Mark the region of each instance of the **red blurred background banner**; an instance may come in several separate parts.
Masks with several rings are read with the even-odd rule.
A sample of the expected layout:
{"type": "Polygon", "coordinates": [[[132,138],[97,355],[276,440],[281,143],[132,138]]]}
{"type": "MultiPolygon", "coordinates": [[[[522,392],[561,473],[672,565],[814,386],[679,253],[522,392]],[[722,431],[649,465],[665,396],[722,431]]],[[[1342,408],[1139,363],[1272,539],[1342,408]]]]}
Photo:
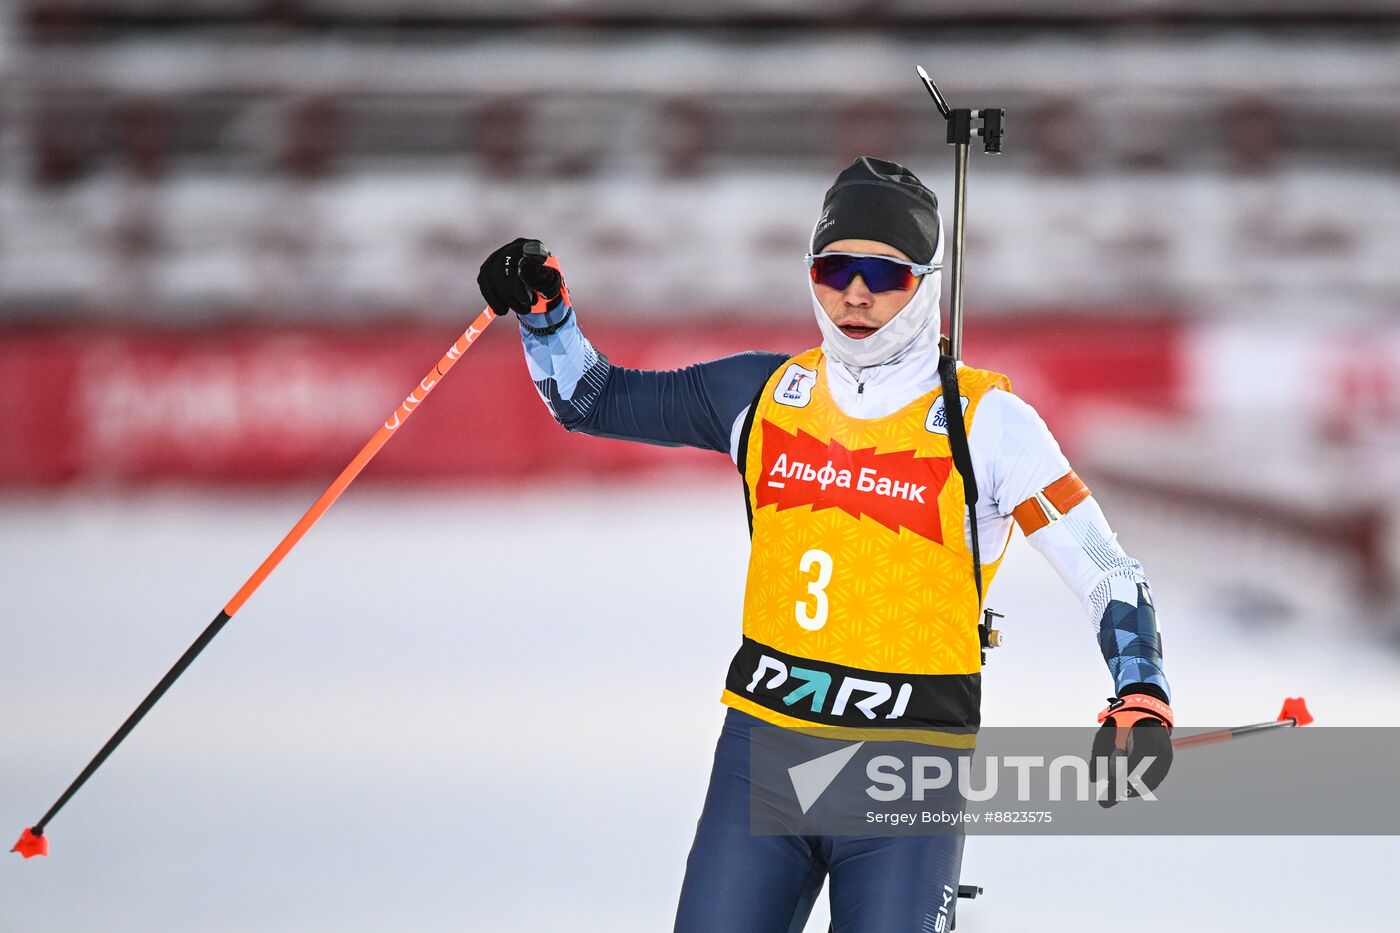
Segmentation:
{"type": "MultiPolygon", "coordinates": [[[[344,465],[454,335],[436,326],[418,324],[314,327],[224,326],[182,331],[106,328],[11,329],[0,334],[0,416],[6,426],[0,454],[0,484],[11,486],[176,480],[206,483],[279,481],[325,477],[344,465]]],[[[481,343],[365,474],[382,479],[432,478],[468,482],[496,477],[732,469],[725,457],[571,436],[555,425],[529,382],[519,342],[508,327],[481,343]]],[[[1085,413],[1112,404],[1159,410],[1176,408],[1183,398],[1179,326],[1160,318],[1125,322],[1058,316],[977,326],[968,337],[969,360],[1010,374],[1016,391],[1036,406],[1069,449],[1085,413]]],[[[619,366],[673,368],[750,348],[797,352],[816,342],[812,327],[783,328],[688,320],[678,327],[601,325],[587,329],[596,346],[619,366]]]]}

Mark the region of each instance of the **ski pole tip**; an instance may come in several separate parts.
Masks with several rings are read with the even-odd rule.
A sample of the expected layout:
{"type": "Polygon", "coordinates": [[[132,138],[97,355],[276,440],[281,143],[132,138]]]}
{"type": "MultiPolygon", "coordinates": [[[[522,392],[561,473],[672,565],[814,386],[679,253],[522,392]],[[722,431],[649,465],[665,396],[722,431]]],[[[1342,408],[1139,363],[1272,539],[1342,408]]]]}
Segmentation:
{"type": "Polygon", "coordinates": [[[1276,721],[1284,721],[1290,719],[1295,720],[1297,726],[1305,726],[1315,721],[1307,708],[1304,697],[1292,697],[1285,700],[1276,721]]]}
{"type": "Polygon", "coordinates": [[[26,828],[14,846],[10,851],[18,853],[26,860],[36,856],[48,856],[48,838],[41,833],[35,833],[32,828],[26,828]]]}

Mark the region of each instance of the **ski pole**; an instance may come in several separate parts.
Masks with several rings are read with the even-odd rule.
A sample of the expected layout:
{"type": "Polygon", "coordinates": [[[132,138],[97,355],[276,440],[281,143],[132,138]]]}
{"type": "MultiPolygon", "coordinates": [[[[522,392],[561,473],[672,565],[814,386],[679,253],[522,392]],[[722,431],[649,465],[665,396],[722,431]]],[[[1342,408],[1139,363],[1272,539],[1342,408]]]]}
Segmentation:
{"type": "Polygon", "coordinates": [[[48,840],[44,833],[46,826],[106,760],[275,569],[282,560],[353,481],[487,327],[496,316],[486,308],[405,399],[253,573],[220,612],[105,744],[38,822],[26,829],[12,849],[26,858],[48,854],[48,840]]]}
{"type": "Polygon", "coordinates": [[[1285,698],[1282,708],[1276,720],[1210,731],[1171,740],[1173,748],[1177,749],[1221,742],[1251,734],[1276,729],[1306,726],[1314,721],[1307,708],[1304,697],[1285,698]]]}

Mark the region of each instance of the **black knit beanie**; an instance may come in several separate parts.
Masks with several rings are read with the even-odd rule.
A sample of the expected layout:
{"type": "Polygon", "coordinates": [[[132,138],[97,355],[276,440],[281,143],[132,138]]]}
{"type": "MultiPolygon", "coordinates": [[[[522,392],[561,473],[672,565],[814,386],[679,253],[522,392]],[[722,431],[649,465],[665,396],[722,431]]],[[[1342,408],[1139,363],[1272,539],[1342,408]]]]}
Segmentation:
{"type": "Polygon", "coordinates": [[[909,169],[897,163],[870,157],[859,157],[841,173],[826,194],[822,214],[813,235],[812,252],[819,253],[829,244],[842,239],[867,239],[889,244],[919,263],[931,262],[938,245],[940,226],[936,197],[909,169]]]}

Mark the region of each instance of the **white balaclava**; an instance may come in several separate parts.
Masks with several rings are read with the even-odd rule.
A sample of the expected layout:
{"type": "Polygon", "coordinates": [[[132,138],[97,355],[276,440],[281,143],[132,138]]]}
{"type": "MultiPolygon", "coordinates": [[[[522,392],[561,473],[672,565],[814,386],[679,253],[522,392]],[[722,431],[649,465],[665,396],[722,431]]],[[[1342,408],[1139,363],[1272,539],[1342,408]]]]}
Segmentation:
{"type": "MultiPolygon", "coordinates": [[[[896,163],[862,156],[840,175],[826,196],[823,213],[813,230],[812,253],[821,252],[828,244],[844,239],[867,239],[893,245],[919,264],[942,264],[945,239],[935,197],[908,169],[896,163]]],[[[936,347],[941,330],[941,274],[936,271],[923,276],[908,303],[885,325],[861,340],[843,334],[824,310],[811,285],[812,303],[826,354],[849,367],[865,368],[891,362],[913,348],[936,347]]]]}
{"type": "MultiPolygon", "coordinates": [[[[864,368],[890,362],[912,348],[936,345],[941,331],[941,275],[938,270],[922,277],[913,295],[905,306],[882,327],[862,339],[853,338],[841,332],[818,300],[813,285],[809,282],[814,312],[823,337],[822,348],[827,355],[851,367],[864,368]]],[[[942,236],[933,263],[940,263],[942,256],[942,236]]]]}

